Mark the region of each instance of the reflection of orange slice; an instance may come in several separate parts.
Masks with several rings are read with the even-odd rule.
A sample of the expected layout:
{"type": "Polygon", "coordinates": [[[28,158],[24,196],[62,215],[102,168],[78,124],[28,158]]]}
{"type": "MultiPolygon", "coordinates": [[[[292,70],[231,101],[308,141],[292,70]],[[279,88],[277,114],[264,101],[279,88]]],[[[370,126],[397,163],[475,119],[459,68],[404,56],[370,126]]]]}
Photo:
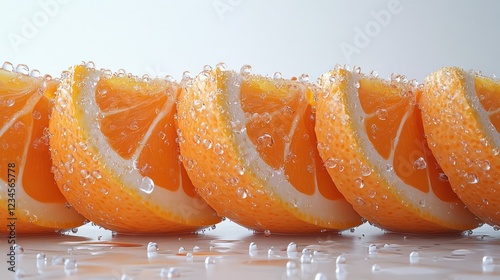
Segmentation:
{"type": "Polygon", "coordinates": [[[314,130],[314,114],[305,96],[312,95],[313,89],[305,83],[282,79],[271,79],[247,73],[250,69],[244,66],[242,75],[220,69],[202,72],[193,80],[188,82],[178,102],[181,153],[185,167],[200,195],[220,214],[244,226],[260,231],[301,233],[345,229],[361,224],[361,219],[337,190],[325,170],[317,152],[314,130]]]}
{"type": "Polygon", "coordinates": [[[176,142],[176,130],[174,126],[175,104],[178,92],[178,86],[172,82],[156,79],[152,80],[126,76],[122,73],[112,75],[106,71],[99,71],[80,65],[65,73],[56,97],[56,101],[49,126],[52,136],[50,141],[53,160],[56,167],[56,180],[62,192],[77,210],[90,220],[106,228],[122,232],[148,233],[193,231],[216,223],[220,220],[215,213],[196,193],[178,158],[178,146],[176,142]]]}
{"type": "Polygon", "coordinates": [[[2,169],[0,173],[0,219],[4,223],[0,230],[2,234],[10,233],[10,228],[5,226],[11,221],[16,223],[15,229],[17,234],[53,232],[58,229],[69,229],[83,224],[84,218],[68,206],[64,197],[58,189],[51,173],[51,163],[48,143],[49,139],[48,127],[49,113],[53,103],[54,92],[57,87],[57,81],[47,78],[28,76],[28,68],[22,64],[17,67],[17,73],[5,70],[13,66],[9,63],[4,63],[4,69],[0,69],[0,165],[2,169]],[[17,220],[8,220],[8,218],[17,218],[17,220]],[[12,209],[12,215],[8,208],[12,209]]]}
{"type": "Polygon", "coordinates": [[[491,225],[500,226],[500,150],[500,81],[491,79],[475,73],[467,72],[457,68],[444,68],[425,79],[424,89],[420,100],[422,108],[425,132],[428,136],[430,147],[448,177],[453,189],[469,208],[474,213],[485,222],[491,225]]]}
{"type": "Polygon", "coordinates": [[[444,175],[427,146],[422,127],[420,112],[415,105],[415,86],[398,80],[404,80],[399,76],[390,81],[362,75],[360,73],[337,69],[322,76],[320,82],[325,92],[317,95],[317,115],[316,132],[318,139],[318,149],[333,180],[339,189],[359,213],[369,221],[380,227],[393,231],[423,233],[431,233],[461,231],[477,227],[480,221],[467,210],[451,189],[447,181],[440,179],[444,175]]]}

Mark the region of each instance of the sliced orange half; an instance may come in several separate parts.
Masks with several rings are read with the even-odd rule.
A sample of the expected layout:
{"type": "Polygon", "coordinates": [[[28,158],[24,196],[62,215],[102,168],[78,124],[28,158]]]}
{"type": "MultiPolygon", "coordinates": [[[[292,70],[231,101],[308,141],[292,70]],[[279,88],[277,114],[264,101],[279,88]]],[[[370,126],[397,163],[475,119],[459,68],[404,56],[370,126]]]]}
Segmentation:
{"type": "Polygon", "coordinates": [[[175,104],[179,89],[176,83],[160,79],[139,78],[122,72],[112,75],[109,70],[99,71],[84,65],[78,65],[65,73],[56,97],[55,105],[49,127],[52,135],[50,141],[52,158],[56,169],[56,180],[61,191],[74,207],[88,219],[99,225],[115,231],[133,233],[166,233],[194,231],[211,225],[220,221],[216,214],[195,192],[194,188],[178,158],[179,154],[174,121],[176,110],[175,104]]]}
{"type": "Polygon", "coordinates": [[[377,226],[390,231],[420,233],[440,233],[462,231],[477,227],[481,221],[472,215],[454,193],[428,147],[423,130],[420,112],[415,103],[416,86],[401,76],[395,74],[390,81],[361,74],[359,69],[351,72],[338,67],[334,70],[325,74],[319,79],[324,92],[317,93],[317,109],[316,132],[319,152],[324,161],[328,171],[340,191],[362,216],[377,226]]]}
{"type": "Polygon", "coordinates": [[[186,82],[178,103],[178,124],[180,131],[180,146],[183,162],[191,179],[199,193],[218,213],[245,227],[261,232],[282,233],[305,233],[347,229],[361,224],[362,220],[338,191],[329,177],[317,152],[314,130],[314,114],[306,96],[312,96],[313,87],[303,82],[278,78],[274,79],[250,74],[250,66],[244,66],[241,73],[226,71],[223,65],[215,70],[205,70],[194,79],[186,82]]]}
{"type": "Polygon", "coordinates": [[[38,77],[37,70],[30,72],[36,75],[29,75],[29,69],[24,65],[18,65],[15,72],[10,63],[5,63],[3,69],[0,69],[0,168],[0,218],[4,223],[0,230],[0,234],[12,234],[47,233],[62,229],[69,229],[84,224],[84,218],[68,205],[66,200],[57,187],[51,172],[51,162],[49,150],[49,137],[48,126],[50,111],[53,105],[54,93],[58,83],[56,80],[51,80],[49,76],[38,77]]]}
{"type": "Polygon", "coordinates": [[[478,73],[468,72],[458,68],[443,68],[426,78],[423,92],[420,99],[423,115],[423,124],[432,150],[447,176],[454,190],[471,211],[487,223],[494,226],[500,226],[500,175],[500,80],[486,77],[478,73]]]}

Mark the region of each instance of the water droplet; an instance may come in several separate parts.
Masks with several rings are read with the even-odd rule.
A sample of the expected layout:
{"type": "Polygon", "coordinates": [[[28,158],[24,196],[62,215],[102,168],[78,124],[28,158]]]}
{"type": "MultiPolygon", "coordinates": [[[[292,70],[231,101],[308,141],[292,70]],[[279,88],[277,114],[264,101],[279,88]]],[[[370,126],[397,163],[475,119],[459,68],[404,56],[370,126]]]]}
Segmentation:
{"type": "Polygon", "coordinates": [[[375,272],[380,272],[381,268],[378,264],[373,264],[371,270],[372,272],[377,273],[375,272]]]}
{"type": "Polygon", "coordinates": [[[182,79],[183,81],[191,79],[191,73],[188,71],[184,71],[182,75],[182,79]]]}
{"type": "Polygon", "coordinates": [[[267,237],[271,236],[271,231],[267,229],[267,230],[264,231],[264,235],[267,237]]]}
{"type": "Polygon", "coordinates": [[[18,64],[15,70],[15,72],[16,72],[20,74],[27,75],[29,75],[29,67],[27,65],[23,64],[18,64]]]}
{"type": "Polygon", "coordinates": [[[272,147],[274,143],[274,140],[271,135],[267,134],[263,134],[257,138],[257,142],[258,148],[267,147],[272,147]]]}
{"type": "Polygon", "coordinates": [[[303,264],[311,264],[312,262],[313,257],[312,256],[310,253],[305,253],[307,254],[302,254],[300,258],[300,263],[303,264]]]}
{"type": "Polygon", "coordinates": [[[297,265],[295,261],[294,261],[291,260],[286,263],[286,273],[287,277],[291,278],[294,277],[298,273],[298,269],[297,265]]]}
{"type": "Polygon", "coordinates": [[[376,111],[376,115],[379,120],[386,120],[388,117],[388,112],[387,110],[382,108],[378,108],[376,111]]]}
{"type": "Polygon", "coordinates": [[[206,257],[205,261],[205,265],[211,265],[216,263],[216,261],[215,257],[208,256],[210,257],[206,257]]]}
{"type": "Polygon", "coordinates": [[[486,171],[490,170],[491,166],[490,167],[490,162],[487,160],[483,161],[480,161],[478,164],[480,168],[484,171],[486,171]]]}
{"type": "Polygon", "coordinates": [[[324,163],[325,167],[331,169],[336,167],[337,166],[337,162],[336,159],[332,158],[328,158],[324,163]]]}
{"type": "Polygon", "coordinates": [[[482,257],[482,264],[483,266],[488,265],[493,265],[494,263],[494,258],[491,256],[487,256],[489,255],[482,257]]]}
{"type": "Polygon", "coordinates": [[[440,172],[438,175],[439,180],[445,182],[449,181],[448,176],[444,173],[440,172]]]}
{"type": "Polygon", "coordinates": [[[360,206],[365,204],[364,200],[360,197],[357,197],[354,202],[355,202],[355,204],[360,206]]]}
{"type": "Polygon", "coordinates": [[[286,251],[289,252],[297,252],[297,244],[294,242],[290,242],[287,247],[286,251]]]}
{"type": "Polygon", "coordinates": [[[363,188],[364,186],[364,180],[361,178],[356,178],[354,182],[354,186],[357,188],[363,188]]]}
{"type": "Polygon", "coordinates": [[[379,74],[377,71],[374,70],[370,72],[370,76],[374,78],[378,78],[379,74]]]}
{"type": "Polygon", "coordinates": [[[467,182],[470,184],[476,184],[480,181],[479,180],[478,176],[474,173],[467,173],[466,176],[467,182]]]}
{"type": "Polygon", "coordinates": [[[346,264],[346,257],[343,255],[339,255],[336,259],[336,264],[346,264]]]}
{"type": "Polygon", "coordinates": [[[368,247],[368,251],[369,253],[373,253],[377,251],[377,245],[375,244],[370,244],[368,247]]]}
{"type": "Polygon", "coordinates": [[[217,64],[216,67],[217,69],[221,71],[225,71],[227,70],[227,66],[226,63],[222,62],[221,62],[217,64]]]}
{"type": "Polygon", "coordinates": [[[240,74],[243,75],[250,75],[252,72],[252,67],[249,65],[243,65],[240,70],[240,74]]]}
{"type": "Polygon", "coordinates": [[[72,269],[76,269],[77,267],[77,263],[75,259],[65,259],[64,262],[64,268],[67,269],[71,270],[72,269]]]}
{"type": "Polygon", "coordinates": [[[216,143],[214,146],[213,150],[215,154],[220,155],[222,155],[224,152],[222,145],[220,143],[216,143]]]}
{"type": "Polygon", "coordinates": [[[272,247],[268,249],[268,258],[273,258],[275,254],[275,250],[274,247],[272,247]]]}
{"type": "Polygon", "coordinates": [[[65,258],[61,256],[56,255],[52,257],[52,262],[51,260],[52,265],[63,265],[64,263],[65,258]]]}
{"type": "Polygon", "coordinates": [[[252,255],[256,253],[258,248],[256,243],[255,242],[251,242],[249,245],[249,254],[252,255]]]}
{"type": "Polygon", "coordinates": [[[365,165],[361,165],[360,170],[362,176],[366,177],[370,175],[371,175],[372,171],[372,170],[369,166],[365,165]]]}
{"type": "Polygon", "coordinates": [[[485,147],[489,146],[489,143],[487,138],[481,138],[480,140],[480,144],[484,146],[485,147]]]}
{"type": "Polygon", "coordinates": [[[419,170],[425,169],[427,166],[427,164],[424,158],[423,157],[419,157],[418,159],[414,161],[413,166],[414,169],[419,170]]]}
{"type": "Polygon", "coordinates": [[[154,181],[150,178],[150,177],[146,176],[142,178],[139,188],[140,188],[140,190],[147,194],[151,194],[153,191],[155,187],[154,181]]]}
{"type": "Polygon", "coordinates": [[[280,72],[275,72],[273,76],[274,79],[282,79],[282,73],[280,72]]]}
{"type": "Polygon", "coordinates": [[[13,64],[9,62],[4,62],[2,66],[2,70],[3,68],[4,70],[12,72],[14,68],[13,64]]]}
{"type": "Polygon", "coordinates": [[[299,77],[299,81],[305,83],[309,82],[309,75],[307,74],[301,74],[299,77]]]}
{"type": "Polygon", "coordinates": [[[159,250],[159,247],[156,242],[149,242],[147,245],[147,252],[155,252],[159,250]]]}
{"type": "Polygon", "coordinates": [[[182,254],[186,253],[186,252],[185,248],[181,246],[178,250],[179,255],[180,254],[182,254]]]}
{"type": "Polygon", "coordinates": [[[426,200],[424,199],[420,199],[418,202],[420,207],[426,207],[426,200]]]}
{"type": "Polygon", "coordinates": [[[414,251],[409,254],[409,260],[411,264],[418,263],[420,256],[418,252],[416,251],[414,251]]]}
{"type": "Polygon", "coordinates": [[[238,187],[236,191],[236,194],[239,199],[243,199],[247,198],[248,194],[247,190],[246,189],[242,187],[238,187]]]}
{"type": "Polygon", "coordinates": [[[15,102],[15,100],[13,99],[9,99],[11,98],[7,99],[4,101],[6,106],[9,107],[10,107],[14,106],[15,102]]]}
{"type": "Polygon", "coordinates": [[[355,82],[354,85],[355,88],[359,89],[360,87],[360,83],[359,82],[355,82]]]}
{"type": "Polygon", "coordinates": [[[20,255],[24,253],[24,249],[21,245],[17,244],[14,244],[13,247],[15,254],[20,255]]]}
{"type": "Polygon", "coordinates": [[[213,144],[211,140],[209,139],[203,139],[202,142],[203,147],[207,148],[205,149],[210,149],[212,148],[212,144],[213,144]]]}

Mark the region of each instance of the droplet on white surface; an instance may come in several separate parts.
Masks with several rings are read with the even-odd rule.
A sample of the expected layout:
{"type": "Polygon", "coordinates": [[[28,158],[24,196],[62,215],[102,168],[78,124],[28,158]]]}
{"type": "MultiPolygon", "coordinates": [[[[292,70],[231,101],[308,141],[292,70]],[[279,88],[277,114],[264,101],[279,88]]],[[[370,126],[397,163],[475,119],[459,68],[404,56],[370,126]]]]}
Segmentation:
{"type": "Polygon", "coordinates": [[[159,247],[156,242],[149,242],[147,246],[147,252],[155,252],[159,250],[159,247]]]}

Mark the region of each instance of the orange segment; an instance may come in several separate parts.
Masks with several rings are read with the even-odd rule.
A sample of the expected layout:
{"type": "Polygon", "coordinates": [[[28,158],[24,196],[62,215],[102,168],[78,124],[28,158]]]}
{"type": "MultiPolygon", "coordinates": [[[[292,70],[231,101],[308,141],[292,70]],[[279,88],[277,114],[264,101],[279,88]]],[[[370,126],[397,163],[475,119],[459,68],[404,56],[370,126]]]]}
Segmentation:
{"type": "Polygon", "coordinates": [[[412,83],[402,82],[400,75],[389,81],[338,68],[321,76],[320,83],[323,91],[317,94],[317,114],[316,131],[319,153],[325,162],[328,171],[339,190],[361,215],[373,224],[390,231],[424,233],[434,233],[460,231],[477,227],[480,221],[468,211],[451,189],[447,181],[441,179],[444,175],[429,149],[423,131],[420,112],[415,104],[417,88],[412,83]]]}
{"type": "Polygon", "coordinates": [[[430,148],[449,179],[453,189],[470,210],[485,222],[491,225],[500,225],[500,212],[498,207],[500,200],[497,194],[500,189],[500,136],[499,132],[500,92],[500,82],[473,72],[467,72],[458,68],[444,68],[427,77],[424,84],[424,89],[420,99],[424,128],[430,144],[430,148]]]}
{"type": "Polygon", "coordinates": [[[181,133],[179,142],[184,165],[198,192],[218,213],[246,227],[259,231],[270,231],[276,233],[303,233],[345,229],[361,224],[361,219],[338,191],[329,177],[317,152],[314,131],[314,113],[306,98],[315,87],[302,82],[283,79],[272,79],[243,72],[239,74],[219,67],[217,70],[203,71],[193,80],[187,81],[178,101],[178,125],[181,133]]]}
{"type": "Polygon", "coordinates": [[[175,83],[159,79],[140,78],[130,75],[126,76],[122,73],[111,75],[106,71],[100,71],[80,65],[72,68],[65,76],[57,93],[57,101],[49,125],[52,136],[50,144],[54,163],[61,175],[55,177],[62,192],[78,211],[90,220],[106,228],[121,232],[140,233],[156,233],[191,232],[211,225],[220,221],[215,212],[195,193],[194,188],[178,160],[179,154],[176,139],[175,117],[176,110],[175,103],[180,89],[175,83]]]}
{"type": "MultiPolygon", "coordinates": [[[[20,234],[47,233],[79,226],[83,224],[84,218],[73,209],[66,206],[66,200],[57,187],[51,172],[52,163],[50,158],[48,125],[50,111],[53,105],[53,97],[59,81],[51,80],[49,76],[43,77],[29,76],[23,73],[29,71],[25,65],[19,65],[16,72],[0,69],[0,166],[5,169],[0,174],[0,184],[5,187],[0,188],[0,203],[5,206],[0,209],[0,219],[7,221],[8,217],[16,217],[16,233],[20,234]],[[15,201],[16,207],[11,216],[7,205],[15,201]],[[9,179],[14,179],[14,188],[7,188],[9,179]],[[10,174],[15,176],[8,177],[7,166],[12,165],[10,174]]],[[[2,227],[0,234],[9,234],[7,227],[2,227]]],[[[12,65],[5,63],[6,68],[12,65]]]]}

